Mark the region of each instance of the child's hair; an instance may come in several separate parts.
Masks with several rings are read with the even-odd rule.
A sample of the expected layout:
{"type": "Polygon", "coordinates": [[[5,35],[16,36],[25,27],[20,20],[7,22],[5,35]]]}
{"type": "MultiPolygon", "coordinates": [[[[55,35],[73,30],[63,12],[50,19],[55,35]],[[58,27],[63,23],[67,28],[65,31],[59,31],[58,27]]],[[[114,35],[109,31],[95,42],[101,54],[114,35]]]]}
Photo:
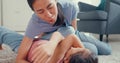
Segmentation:
{"type": "Polygon", "coordinates": [[[98,63],[98,59],[97,55],[92,53],[88,54],[88,56],[85,56],[84,53],[79,53],[81,52],[74,54],[73,54],[70,59],[69,62],[70,63],[98,63]]]}

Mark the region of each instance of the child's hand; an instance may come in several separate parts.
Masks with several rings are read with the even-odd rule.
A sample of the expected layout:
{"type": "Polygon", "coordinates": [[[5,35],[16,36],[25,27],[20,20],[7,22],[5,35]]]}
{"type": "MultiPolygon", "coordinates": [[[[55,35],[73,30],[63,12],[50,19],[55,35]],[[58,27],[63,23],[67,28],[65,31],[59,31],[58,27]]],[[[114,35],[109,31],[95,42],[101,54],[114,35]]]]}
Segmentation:
{"type": "Polygon", "coordinates": [[[46,43],[40,45],[33,50],[31,54],[32,55],[32,59],[30,59],[34,62],[32,63],[46,63],[46,62],[53,54],[54,48],[52,46],[54,45],[50,42],[46,42],[46,43]]]}
{"type": "Polygon", "coordinates": [[[67,63],[69,62],[71,56],[76,53],[81,52],[82,53],[87,49],[83,48],[75,48],[71,47],[71,49],[69,49],[64,58],[64,62],[67,63]]]}

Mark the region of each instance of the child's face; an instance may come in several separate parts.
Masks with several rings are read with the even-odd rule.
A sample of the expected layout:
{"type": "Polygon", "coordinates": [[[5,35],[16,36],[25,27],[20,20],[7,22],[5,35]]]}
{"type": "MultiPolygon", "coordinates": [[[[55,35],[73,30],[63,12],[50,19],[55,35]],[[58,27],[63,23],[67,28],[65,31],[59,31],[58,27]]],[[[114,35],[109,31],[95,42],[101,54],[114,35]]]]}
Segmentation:
{"type": "Polygon", "coordinates": [[[70,59],[72,56],[73,55],[78,55],[84,58],[87,58],[90,54],[91,53],[88,49],[82,48],[72,48],[66,53],[65,57],[67,57],[67,60],[64,60],[64,63],[69,63],[70,59]]]}
{"type": "Polygon", "coordinates": [[[35,0],[35,2],[33,4],[33,8],[35,13],[37,14],[39,18],[47,22],[47,23],[54,24],[56,22],[58,13],[56,2],[55,0],[35,0]]]}

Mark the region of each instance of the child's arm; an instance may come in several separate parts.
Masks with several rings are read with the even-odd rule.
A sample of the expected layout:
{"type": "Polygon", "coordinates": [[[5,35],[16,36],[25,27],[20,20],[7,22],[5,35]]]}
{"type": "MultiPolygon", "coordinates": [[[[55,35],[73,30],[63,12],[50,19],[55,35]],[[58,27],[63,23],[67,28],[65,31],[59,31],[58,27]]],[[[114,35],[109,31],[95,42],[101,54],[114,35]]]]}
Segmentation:
{"type": "Polygon", "coordinates": [[[37,47],[33,50],[31,54],[32,56],[31,60],[35,62],[44,63],[46,62],[44,61],[47,61],[50,56],[51,58],[51,54],[52,56],[55,49],[60,42],[60,41],[64,39],[64,37],[58,32],[54,32],[51,37],[49,41],[50,42],[48,42],[37,47]]]}
{"type": "Polygon", "coordinates": [[[68,50],[72,47],[75,46],[76,47],[80,47],[78,48],[83,47],[84,47],[78,38],[76,38],[76,36],[72,34],[72,35],[67,36],[67,37],[58,44],[55,50],[53,55],[50,60],[49,63],[58,63],[56,62],[60,63],[58,61],[62,59],[63,59],[63,58],[68,50]]]}
{"type": "Polygon", "coordinates": [[[84,46],[80,39],[75,35],[72,34],[72,42],[73,42],[72,46],[76,48],[78,47],[79,48],[84,48],[84,46]]]}

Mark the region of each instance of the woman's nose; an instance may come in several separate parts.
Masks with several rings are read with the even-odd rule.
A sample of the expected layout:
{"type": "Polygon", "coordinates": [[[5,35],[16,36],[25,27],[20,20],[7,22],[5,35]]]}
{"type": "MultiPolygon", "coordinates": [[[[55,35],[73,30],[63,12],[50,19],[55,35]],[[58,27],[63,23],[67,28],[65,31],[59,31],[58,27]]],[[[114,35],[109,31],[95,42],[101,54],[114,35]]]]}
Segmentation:
{"type": "Polygon", "coordinates": [[[46,11],[45,15],[47,18],[51,18],[52,17],[52,13],[50,11],[46,11]]]}

